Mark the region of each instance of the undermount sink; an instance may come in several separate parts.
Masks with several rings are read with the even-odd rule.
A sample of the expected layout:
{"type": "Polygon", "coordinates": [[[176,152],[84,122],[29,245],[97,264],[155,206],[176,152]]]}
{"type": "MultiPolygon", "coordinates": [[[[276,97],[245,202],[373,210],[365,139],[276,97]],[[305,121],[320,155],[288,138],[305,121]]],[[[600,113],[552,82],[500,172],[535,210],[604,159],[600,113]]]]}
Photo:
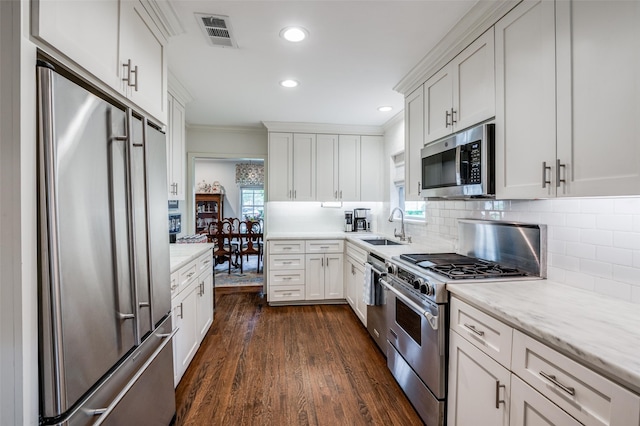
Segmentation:
{"type": "Polygon", "coordinates": [[[379,245],[385,245],[389,246],[394,245],[400,245],[401,243],[394,241],[386,239],[363,239],[362,241],[369,244],[378,246],[379,245]]]}

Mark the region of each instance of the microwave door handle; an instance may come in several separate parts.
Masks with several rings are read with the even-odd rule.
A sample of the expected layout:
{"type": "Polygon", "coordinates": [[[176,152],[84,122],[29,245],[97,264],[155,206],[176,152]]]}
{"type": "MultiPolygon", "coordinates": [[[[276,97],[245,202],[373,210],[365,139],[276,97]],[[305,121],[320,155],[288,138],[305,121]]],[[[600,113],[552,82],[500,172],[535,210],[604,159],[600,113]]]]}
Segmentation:
{"type": "Polygon", "coordinates": [[[461,156],[462,146],[460,145],[456,147],[456,155],[455,159],[456,169],[456,185],[458,186],[462,185],[461,178],[461,156]]]}

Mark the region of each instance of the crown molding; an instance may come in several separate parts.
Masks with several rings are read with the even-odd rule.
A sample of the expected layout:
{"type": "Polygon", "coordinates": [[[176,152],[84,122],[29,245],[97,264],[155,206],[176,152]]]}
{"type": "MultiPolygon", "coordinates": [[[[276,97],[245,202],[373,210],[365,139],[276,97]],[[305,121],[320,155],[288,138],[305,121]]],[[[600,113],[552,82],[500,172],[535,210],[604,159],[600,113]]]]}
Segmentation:
{"type": "Polygon", "coordinates": [[[378,136],[384,134],[382,126],[350,125],[342,124],[311,123],[289,122],[268,122],[262,121],[263,124],[269,132],[305,133],[328,134],[352,134],[378,136]]]}
{"type": "Polygon", "coordinates": [[[412,92],[449,62],[476,39],[489,29],[502,17],[518,4],[521,0],[500,0],[496,1],[480,0],[472,8],[426,55],[393,89],[406,96],[412,92]]]}
{"type": "Polygon", "coordinates": [[[169,0],[139,0],[140,2],[150,15],[155,23],[167,40],[172,36],[176,36],[185,32],[185,30],[174,8],[169,0]]]}
{"type": "Polygon", "coordinates": [[[168,75],[167,79],[168,91],[173,96],[183,105],[185,105],[193,100],[193,97],[171,70],[168,70],[168,75]]]}

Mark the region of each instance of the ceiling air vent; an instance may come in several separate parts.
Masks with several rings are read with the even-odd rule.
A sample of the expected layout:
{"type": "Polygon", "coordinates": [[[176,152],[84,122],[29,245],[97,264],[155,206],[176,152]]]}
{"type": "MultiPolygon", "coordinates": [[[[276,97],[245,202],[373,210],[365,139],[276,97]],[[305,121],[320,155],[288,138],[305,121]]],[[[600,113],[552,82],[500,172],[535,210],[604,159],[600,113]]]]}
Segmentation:
{"type": "Polygon", "coordinates": [[[228,16],[196,13],[195,16],[200,26],[203,30],[207,39],[213,46],[238,48],[234,38],[228,16]]]}

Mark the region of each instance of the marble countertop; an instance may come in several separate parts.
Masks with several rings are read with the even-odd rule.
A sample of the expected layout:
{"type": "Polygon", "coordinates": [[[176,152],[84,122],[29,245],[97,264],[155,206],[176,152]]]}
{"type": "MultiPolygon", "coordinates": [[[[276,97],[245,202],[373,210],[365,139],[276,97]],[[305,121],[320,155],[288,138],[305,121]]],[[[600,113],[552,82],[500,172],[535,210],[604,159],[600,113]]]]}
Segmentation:
{"type": "Polygon", "coordinates": [[[401,242],[396,238],[390,236],[368,232],[279,232],[267,234],[266,240],[301,239],[344,239],[357,245],[367,251],[387,259],[405,253],[440,253],[453,251],[453,245],[435,241],[431,243],[413,243],[401,242]],[[367,239],[379,239],[386,238],[397,242],[401,244],[386,246],[374,245],[361,241],[367,239]]]}
{"type": "Polygon", "coordinates": [[[179,269],[186,264],[206,251],[213,248],[214,244],[208,243],[200,243],[196,244],[170,244],[170,271],[172,273],[179,269]]]}
{"type": "Polygon", "coordinates": [[[486,312],[490,313],[524,332],[539,339],[555,349],[579,361],[614,381],[640,394],[640,305],[545,280],[465,284],[448,284],[447,289],[453,294],[486,312]]]}

